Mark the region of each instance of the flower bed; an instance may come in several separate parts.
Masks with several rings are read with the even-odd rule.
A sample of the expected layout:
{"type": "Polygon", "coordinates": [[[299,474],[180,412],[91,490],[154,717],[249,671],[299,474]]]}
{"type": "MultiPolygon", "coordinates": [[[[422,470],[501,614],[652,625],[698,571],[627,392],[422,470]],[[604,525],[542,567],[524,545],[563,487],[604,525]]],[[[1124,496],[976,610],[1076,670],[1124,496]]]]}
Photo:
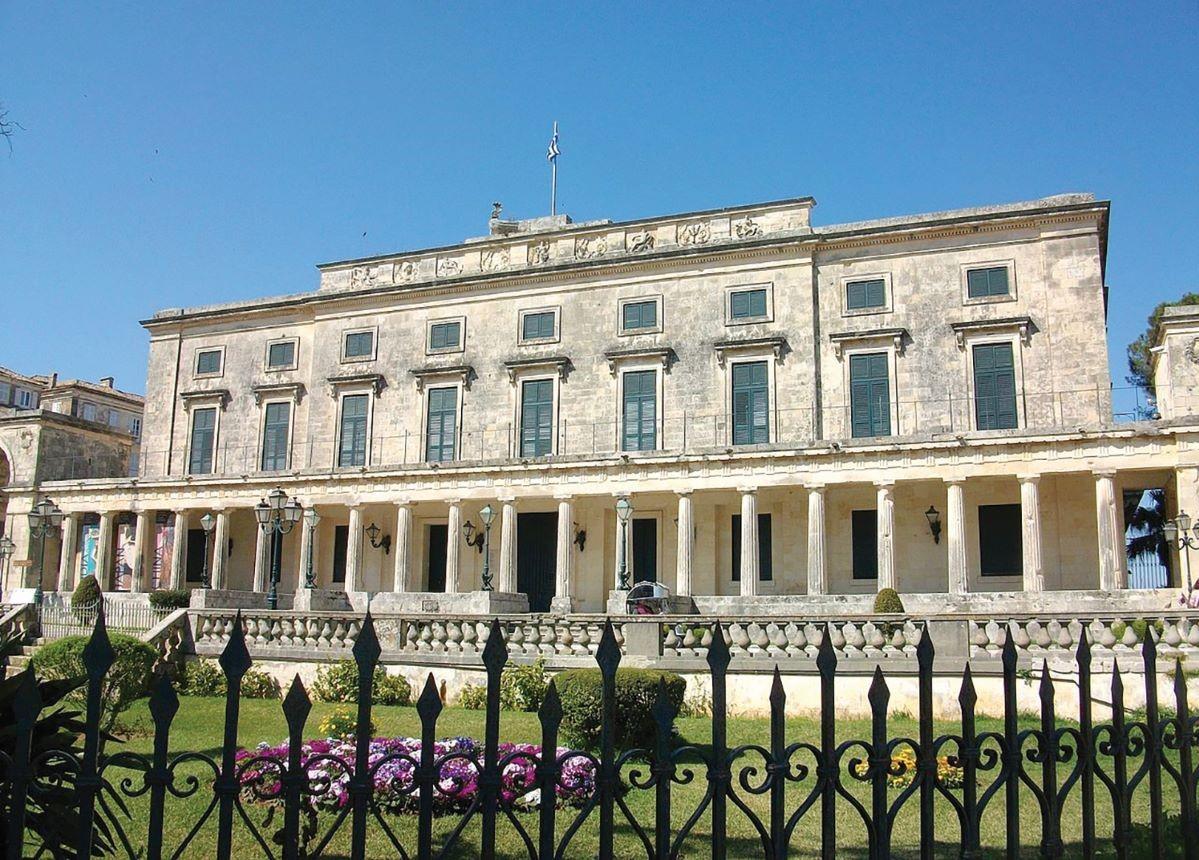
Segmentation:
{"type": "MultiPolygon", "coordinates": [[[[375,802],[383,809],[398,813],[416,811],[419,797],[414,783],[415,764],[420,762],[421,740],[413,738],[377,738],[371,741],[369,759],[373,777],[375,802]]],[[[349,784],[356,754],[353,740],[329,739],[306,741],[301,748],[301,763],[309,778],[308,801],[317,808],[337,810],[349,804],[349,784]]],[[[477,796],[484,746],[471,738],[461,737],[435,742],[435,758],[439,777],[434,794],[434,808],[437,813],[464,812],[477,796]]],[[[237,754],[239,777],[243,798],[251,802],[270,803],[279,802],[280,778],[287,767],[288,744],[273,747],[264,743],[252,750],[240,750],[237,754]]],[[[515,806],[531,806],[537,802],[536,767],[542,751],[539,745],[503,743],[498,748],[502,772],[501,790],[503,803],[515,806]]],[[[561,805],[578,805],[590,797],[595,788],[595,766],[592,759],[577,752],[563,762],[556,795],[561,805]]],[[[559,758],[572,752],[561,747],[556,750],[559,758]]]]}

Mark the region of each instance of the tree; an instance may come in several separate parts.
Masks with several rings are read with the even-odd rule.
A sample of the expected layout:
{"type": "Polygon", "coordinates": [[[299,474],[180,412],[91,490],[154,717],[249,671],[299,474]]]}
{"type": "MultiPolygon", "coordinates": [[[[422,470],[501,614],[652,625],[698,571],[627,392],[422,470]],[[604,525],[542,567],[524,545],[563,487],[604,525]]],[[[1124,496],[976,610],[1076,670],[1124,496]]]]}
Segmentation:
{"type": "Polygon", "coordinates": [[[1199,305],[1199,293],[1188,292],[1178,300],[1159,303],[1148,317],[1146,330],[1126,348],[1130,375],[1126,378],[1127,382],[1140,388],[1151,396],[1154,394],[1152,374],[1152,355],[1151,350],[1157,340],[1161,319],[1165,308],[1172,305],[1199,305]]]}
{"type": "Polygon", "coordinates": [[[16,131],[23,128],[20,124],[10,118],[8,109],[0,101],[0,138],[3,138],[7,143],[11,154],[12,148],[12,138],[16,131]]]}

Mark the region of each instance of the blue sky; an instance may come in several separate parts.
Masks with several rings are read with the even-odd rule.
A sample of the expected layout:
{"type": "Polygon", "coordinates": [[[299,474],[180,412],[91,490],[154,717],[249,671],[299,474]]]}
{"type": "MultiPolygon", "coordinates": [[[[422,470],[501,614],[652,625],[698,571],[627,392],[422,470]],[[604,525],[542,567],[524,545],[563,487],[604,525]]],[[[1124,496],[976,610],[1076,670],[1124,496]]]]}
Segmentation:
{"type": "Polygon", "coordinates": [[[1124,345],[1139,332],[1153,303],[1199,287],[1196,275],[1199,7],[1195,2],[1127,4],[709,4],[197,4],[1,4],[0,99],[23,128],[0,154],[0,365],[94,378],[114,373],[122,387],[144,390],[146,338],[137,321],[158,309],[314,289],[318,262],[446,243],[483,233],[493,199],[515,218],[548,211],[547,137],[554,118],[562,127],[559,209],[577,218],[621,219],[804,195],[816,196],[818,224],[1091,190],[1113,201],[1108,275],[1112,369],[1122,385],[1124,345]]]}

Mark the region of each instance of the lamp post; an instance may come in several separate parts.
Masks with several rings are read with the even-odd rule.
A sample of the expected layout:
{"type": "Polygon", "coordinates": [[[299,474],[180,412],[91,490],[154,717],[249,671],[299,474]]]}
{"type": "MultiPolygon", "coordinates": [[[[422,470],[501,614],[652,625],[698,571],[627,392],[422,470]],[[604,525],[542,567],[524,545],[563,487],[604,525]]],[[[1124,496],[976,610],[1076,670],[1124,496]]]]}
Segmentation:
{"type": "Polygon", "coordinates": [[[0,583],[2,583],[7,575],[9,560],[15,551],[15,543],[8,535],[0,537],[0,583]]]}
{"type": "Polygon", "coordinates": [[[47,498],[35,504],[28,514],[28,520],[31,535],[39,540],[37,556],[37,577],[34,596],[34,604],[40,607],[43,601],[43,587],[42,582],[44,563],[44,545],[47,534],[58,531],[60,527],[64,516],[63,512],[54,502],[47,498]]]}
{"type": "Polygon", "coordinates": [[[210,513],[206,513],[200,521],[205,537],[202,568],[201,575],[201,586],[206,589],[210,587],[209,570],[209,557],[211,536],[216,524],[216,518],[210,513]]]}
{"type": "Polygon", "coordinates": [[[479,515],[484,528],[481,534],[476,534],[476,529],[469,520],[464,524],[463,529],[467,544],[478,548],[483,555],[482,584],[482,590],[486,592],[492,591],[492,576],[490,572],[490,560],[489,541],[490,529],[495,517],[495,509],[489,504],[480,510],[479,515]]]}
{"type": "Polygon", "coordinates": [[[315,530],[321,518],[314,508],[307,508],[304,513],[303,517],[307,533],[308,549],[305,576],[305,588],[310,589],[315,589],[315,582],[313,564],[313,557],[314,545],[313,540],[315,530]]]}
{"type": "Polygon", "coordinates": [[[289,499],[286,493],[278,487],[269,493],[267,499],[261,500],[254,510],[257,521],[263,532],[271,535],[271,566],[270,581],[267,599],[268,609],[273,610],[278,609],[278,584],[280,579],[281,549],[282,536],[291,532],[302,517],[303,509],[296,498],[289,499]]]}
{"type": "Polygon", "coordinates": [[[620,545],[619,549],[618,590],[625,591],[629,590],[627,558],[627,533],[628,523],[632,514],[633,507],[628,498],[621,496],[616,503],[616,512],[618,520],[620,545]]]}
{"type": "Polygon", "coordinates": [[[1184,511],[1180,511],[1176,517],[1165,521],[1162,529],[1165,540],[1171,545],[1179,550],[1182,557],[1187,583],[1188,594],[1192,589],[1193,585],[1189,564],[1189,550],[1199,549],[1199,523],[1192,525],[1191,517],[1184,511]]]}

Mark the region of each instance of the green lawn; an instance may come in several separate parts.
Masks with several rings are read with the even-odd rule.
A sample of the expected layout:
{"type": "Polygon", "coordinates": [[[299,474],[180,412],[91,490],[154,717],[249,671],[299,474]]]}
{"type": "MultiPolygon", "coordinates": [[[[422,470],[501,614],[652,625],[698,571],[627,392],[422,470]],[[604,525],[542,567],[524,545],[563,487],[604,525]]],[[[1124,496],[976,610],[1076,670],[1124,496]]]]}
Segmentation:
{"type": "MultiPolygon", "coordinates": [[[[172,732],[172,755],[193,750],[219,759],[223,717],[223,699],[183,698],[172,732]]],[[[239,743],[250,748],[262,741],[279,744],[287,735],[279,702],[245,701],[242,706],[239,743]]],[[[190,799],[168,798],[165,846],[168,855],[175,850],[211,801],[208,782],[190,799]]],[[[866,857],[865,827],[848,802],[841,800],[838,809],[838,858],[866,857]]],[[[762,853],[755,832],[743,813],[730,803],[728,821],[729,857],[759,857],[762,853]]],[[[893,836],[893,857],[917,857],[918,807],[914,796],[898,815],[893,836]]],[[[419,722],[414,707],[375,707],[374,715],[379,735],[419,735],[419,722]]],[[[152,743],[147,703],[141,702],[123,718],[134,729],[124,744],[109,746],[109,754],[121,750],[150,753],[152,743]]],[[[439,719],[438,737],[466,736],[483,737],[482,713],[449,708],[439,719]]],[[[820,845],[819,808],[817,804],[797,828],[791,844],[793,857],[818,857],[820,845]]],[[[534,714],[503,712],[501,741],[537,743],[541,731],[534,714]]],[[[706,784],[701,767],[694,782],[673,789],[674,828],[680,827],[700,801],[706,784]]],[[[768,745],[768,720],[741,718],[729,721],[729,748],[750,743],[768,745]]],[[[957,856],[958,824],[947,800],[938,798],[938,856],[957,856]]],[[[1080,805],[1077,785],[1061,818],[1068,856],[1080,856],[1080,805]]],[[[1004,810],[1002,790],[991,804],[983,823],[983,841],[994,857],[1003,838],[1004,810]]],[[[1039,813],[1027,789],[1022,789],[1023,840],[1028,856],[1036,856],[1040,836],[1039,813]]],[[[596,857],[598,834],[598,810],[576,835],[567,857],[596,857]]],[[[625,796],[632,815],[652,834],[655,805],[652,791],[633,791],[625,796]]],[[[703,816],[684,845],[680,857],[710,857],[710,821],[703,816]]],[[[624,858],[646,857],[646,852],[618,808],[617,855],[624,858]]],[[[129,799],[131,817],[126,825],[134,848],[145,844],[147,798],[129,799]]],[[[513,858],[528,857],[512,823],[501,817],[499,827],[500,856],[513,858]]],[[[710,741],[710,722],[701,718],[680,719],[678,728],[684,740],[702,746],[710,741]]],[[[409,853],[415,854],[415,815],[390,816],[387,820],[409,853]]],[[[215,841],[215,820],[208,821],[183,856],[211,857],[215,841]]],[[[788,720],[787,741],[818,742],[818,723],[809,719],[788,720]]],[[[236,826],[235,858],[264,856],[240,820],[236,826]]],[[[373,857],[397,857],[378,824],[372,821],[368,854],[373,857]]],[[[836,728],[840,738],[870,738],[869,721],[839,719],[836,728]]],[[[1111,813],[1105,790],[1097,784],[1099,795],[1097,818],[1099,837],[1111,836],[1111,813]]],[[[477,857],[479,829],[477,821],[468,826],[455,857],[477,857]]],[[[890,722],[890,735],[915,737],[918,729],[912,719],[900,715],[890,722]]],[[[318,723],[334,706],[316,703],[309,719],[307,737],[316,737],[318,723]]],[[[349,819],[332,842],[335,851],[325,856],[344,856],[348,849],[349,819]]],[[[806,783],[788,788],[788,806],[794,808],[814,783],[811,775],[806,783]]],[[[1148,820],[1147,782],[1135,802],[1134,818],[1140,823],[1148,820]]],[[[458,822],[455,815],[436,819],[437,838],[442,841],[458,822]]],[[[767,799],[740,793],[760,817],[767,821],[767,799]]],[[[1167,776],[1165,810],[1175,812],[1180,804],[1167,776]]],[[[520,820],[535,838],[537,814],[518,813],[520,820]]],[[[850,790],[869,808],[869,786],[852,785],[850,790]]],[[[180,767],[176,780],[188,772],[210,780],[212,770],[180,767]]],[[[575,812],[567,808],[559,812],[559,833],[564,832],[575,812]]],[[[247,811],[258,822],[271,814],[267,808],[248,806],[247,811]]],[[[996,721],[979,719],[979,732],[1000,730],[996,721]]],[[[282,820],[276,812],[273,822],[262,829],[268,835],[282,820]]],[[[106,775],[114,785],[123,774],[111,768],[106,775]]],[[[956,724],[938,725],[938,733],[958,731],[956,724]]],[[[334,817],[322,814],[321,827],[327,827],[334,817]]],[[[1101,856],[1111,856],[1110,849],[1101,843],[1101,856]]],[[[993,777],[989,773],[981,775],[984,787],[993,777]]]]}

